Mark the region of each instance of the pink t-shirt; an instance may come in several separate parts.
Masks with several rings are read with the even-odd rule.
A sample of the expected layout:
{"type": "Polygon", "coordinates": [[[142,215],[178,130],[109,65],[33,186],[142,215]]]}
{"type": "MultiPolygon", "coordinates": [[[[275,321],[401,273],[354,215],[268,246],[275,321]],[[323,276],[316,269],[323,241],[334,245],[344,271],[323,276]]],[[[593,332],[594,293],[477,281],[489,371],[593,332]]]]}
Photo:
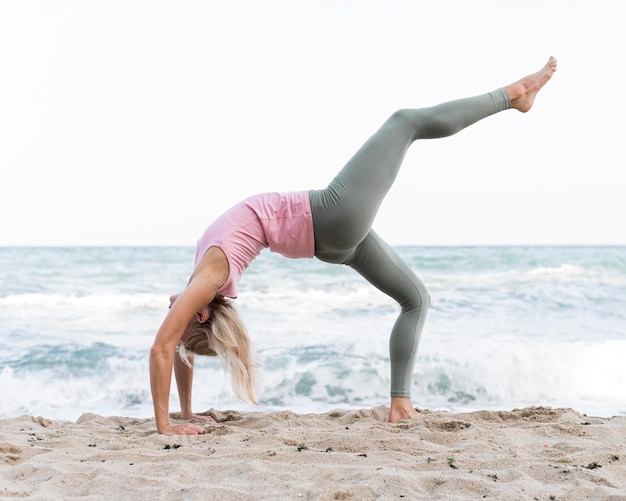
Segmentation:
{"type": "Polygon", "coordinates": [[[239,281],[243,272],[264,248],[268,247],[272,251],[290,258],[311,258],[314,254],[314,236],[310,205],[307,191],[284,193],[266,193],[247,198],[227,211],[208,227],[198,242],[195,260],[196,266],[210,247],[219,247],[227,257],[229,268],[229,277],[216,293],[233,298],[237,297],[239,281]]]}

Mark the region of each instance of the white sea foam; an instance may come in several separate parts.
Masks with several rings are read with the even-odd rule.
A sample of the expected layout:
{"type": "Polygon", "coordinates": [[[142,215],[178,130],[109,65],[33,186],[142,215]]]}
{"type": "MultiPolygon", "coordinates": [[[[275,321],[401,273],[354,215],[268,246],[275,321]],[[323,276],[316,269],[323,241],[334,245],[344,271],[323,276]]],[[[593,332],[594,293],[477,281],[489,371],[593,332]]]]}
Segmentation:
{"type": "MultiPolygon", "coordinates": [[[[425,343],[419,357],[414,377],[414,402],[421,407],[455,409],[470,408],[508,408],[535,405],[570,406],[580,411],[608,416],[626,412],[626,369],[623,363],[626,341],[609,341],[598,343],[544,343],[532,345],[509,339],[498,343],[425,343]]],[[[262,350],[259,357],[262,364],[260,392],[262,408],[284,407],[314,410],[387,404],[389,382],[389,361],[378,351],[346,344],[330,350],[327,346],[295,348],[285,346],[262,350]]],[[[5,366],[0,373],[0,416],[7,416],[23,413],[42,414],[65,419],[74,419],[83,412],[90,411],[111,414],[138,415],[151,410],[147,360],[139,357],[132,359],[121,353],[110,357],[99,370],[75,372],[55,369],[20,371],[5,366]]],[[[217,360],[199,359],[194,380],[194,400],[196,409],[203,410],[213,407],[246,408],[236,402],[229,387],[229,382],[217,360]]],[[[179,406],[174,393],[171,400],[172,410],[179,406]]]]}
{"type": "Polygon", "coordinates": [[[30,293],[14,294],[0,297],[0,307],[5,307],[13,310],[37,308],[57,311],[60,307],[65,312],[74,312],[82,310],[116,312],[141,308],[162,308],[167,305],[166,300],[163,294],[142,293],[99,293],[84,295],[73,295],[30,293]]]}
{"type": "MultiPolygon", "coordinates": [[[[480,408],[507,408],[535,405],[569,406],[593,415],[626,414],[626,248],[403,248],[398,251],[412,265],[429,288],[433,300],[420,345],[414,376],[413,397],[417,406],[458,410],[480,408]]],[[[152,416],[147,354],[154,335],[167,310],[169,294],[180,290],[188,272],[189,250],[110,249],[46,250],[46,267],[43,271],[33,249],[25,262],[16,262],[18,251],[3,259],[0,248],[0,281],[5,277],[0,298],[0,418],[25,413],[72,420],[84,412],[141,416],[152,416]],[[177,272],[160,273],[165,263],[177,272]]],[[[237,302],[245,318],[262,365],[260,390],[261,410],[284,406],[294,410],[317,412],[338,407],[355,407],[388,404],[390,370],[387,344],[399,307],[347,267],[333,266],[313,260],[289,260],[264,253],[244,277],[237,302]]],[[[198,357],[193,389],[195,408],[248,408],[236,401],[218,360],[198,357]]],[[[177,395],[172,384],[171,409],[178,409],[177,395]]]]}

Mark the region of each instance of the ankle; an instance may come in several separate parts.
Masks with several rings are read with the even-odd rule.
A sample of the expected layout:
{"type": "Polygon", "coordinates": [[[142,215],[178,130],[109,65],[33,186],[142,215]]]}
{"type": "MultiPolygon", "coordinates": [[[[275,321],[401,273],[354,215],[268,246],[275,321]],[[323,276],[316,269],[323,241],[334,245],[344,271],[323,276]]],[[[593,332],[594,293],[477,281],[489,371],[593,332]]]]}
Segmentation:
{"type": "Polygon", "coordinates": [[[413,409],[410,398],[406,397],[391,397],[391,402],[390,406],[392,410],[395,410],[401,412],[408,412],[413,409]]]}
{"type": "Polygon", "coordinates": [[[406,397],[391,397],[390,411],[388,421],[394,423],[404,419],[412,419],[421,417],[412,404],[410,398],[406,397]]]}

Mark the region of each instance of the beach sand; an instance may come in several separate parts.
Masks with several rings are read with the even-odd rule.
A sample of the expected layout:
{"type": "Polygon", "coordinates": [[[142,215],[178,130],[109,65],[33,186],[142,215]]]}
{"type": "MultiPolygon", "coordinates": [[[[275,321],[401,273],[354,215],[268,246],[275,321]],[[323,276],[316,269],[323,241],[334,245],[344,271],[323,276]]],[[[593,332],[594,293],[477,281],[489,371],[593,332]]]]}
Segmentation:
{"type": "Polygon", "coordinates": [[[347,500],[401,499],[598,500],[626,500],[626,415],[608,419],[584,416],[572,410],[535,407],[510,411],[455,413],[425,410],[423,419],[392,424],[386,423],[387,408],[382,407],[353,411],[338,410],[322,414],[295,414],[289,411],[266,413],[209,410],[218,424],[207,425],[204,436],[170,436],[156,434],[154,420],[84,414],[74,423],[29,416],[0,420],[0,498],[68,499],[74,497],[93,499],[347,500]]]}

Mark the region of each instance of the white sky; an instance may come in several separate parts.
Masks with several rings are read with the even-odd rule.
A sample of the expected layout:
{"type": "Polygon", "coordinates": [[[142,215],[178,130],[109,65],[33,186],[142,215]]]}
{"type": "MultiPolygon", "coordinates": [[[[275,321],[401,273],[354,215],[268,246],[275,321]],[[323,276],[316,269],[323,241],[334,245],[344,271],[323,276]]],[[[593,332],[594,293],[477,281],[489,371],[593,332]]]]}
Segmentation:
{"type": "Polygon", "coordinates": [[[551,53],[559,58],[559,70],[527,116],[513,111],[494,116],[451,138],[414,144],[374,226],[391,244],[626,244],[626,96],[626,47],[620,1],[476,1],[356,0],[136,1],[0,0],[0,245],[192,245],[214,218],[238,200],[258,192],[323,188],[361,144],[397,108],[426,106],[495,89],[542,67],[551,53]]]}

